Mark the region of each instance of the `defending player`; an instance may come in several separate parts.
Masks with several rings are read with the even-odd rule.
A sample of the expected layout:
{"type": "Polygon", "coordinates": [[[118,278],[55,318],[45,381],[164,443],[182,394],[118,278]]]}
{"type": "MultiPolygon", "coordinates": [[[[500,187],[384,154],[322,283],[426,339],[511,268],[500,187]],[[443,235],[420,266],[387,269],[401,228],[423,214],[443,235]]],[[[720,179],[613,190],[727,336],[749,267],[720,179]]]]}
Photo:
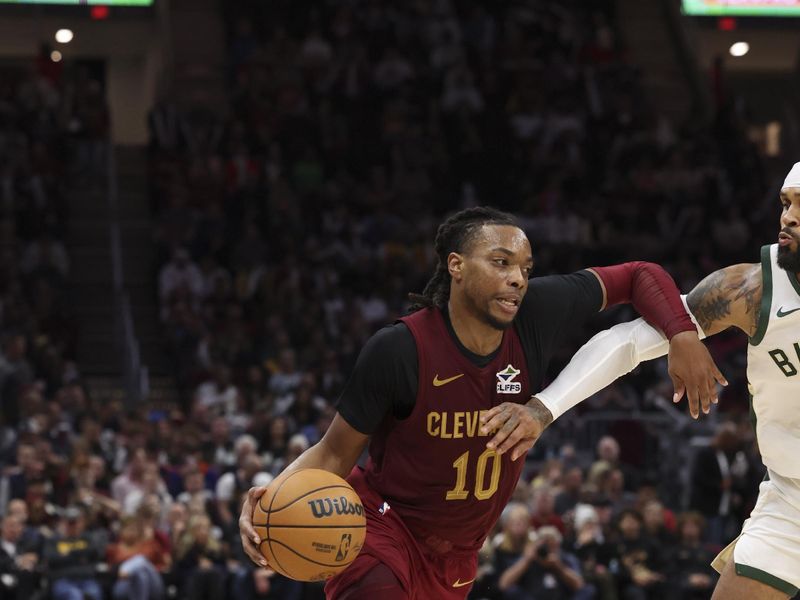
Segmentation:
{"type": "MultiPolygon", "coordinates": [[[[606,306],[629,301],[670,339],[677,387],[685,380],[693,401],[709,402],[718,373],[683,306],[673,282],[660,267],[646,263],[633,263],[529,280],[533,264],[530,242],[511,216],[489,208],[473,208],[454,215],[441,225],[436,235],[437,269],[412,314],[375,334],[365,346],[338,404],[338,413],[323,439],[297,459],[288,470],[311,467],[325,469],[348,478],[367,508],[368,529],[364,548],[351,566],[325,586],[328,598],[339,600],[463,599],[475,576],[477,552],[513,492],[525,461],[515,461],[531,446],[552,416],[530,393],[539,387],[556,345],[566,332],[606,306]],[[484,411],[500,404],[506,427],[514,426],[517,446],[508,454],[479,422],[484,411]],[[368,441],[370,458],[365,469],[354,467],[368,441]]],[[[253,507],[265,488],[251,489],[239,520],[243,546],[252,560],[263,563],[251,520],[253,507]]]]}
{"type": "MultiPolygon", "coordinates": [[[[716,557],[713,565],[721,574],[713,600],[770,600],[795,596],[800,586],[800,416],[800,222],[800,163],[796,163],[786,178],[780,194],[782,208],[778,243],[762,247],[760,263],[734,265],[712,273],[697,285],[685,299],[702,335],[712,335],[733,326],[749,335],[747,372],[759,448],[769,476],[761,485],[757,502],[739,537],[716,557]]],[[[599,333],[580,350],[552,384],[537,396],[556,417],[646,360],[663,355],[667,350],[666,342],[659,332],[640,319],[599,333]]],[[[496,425],[495,415],[490,413],[490,426],[496,425]]]]}

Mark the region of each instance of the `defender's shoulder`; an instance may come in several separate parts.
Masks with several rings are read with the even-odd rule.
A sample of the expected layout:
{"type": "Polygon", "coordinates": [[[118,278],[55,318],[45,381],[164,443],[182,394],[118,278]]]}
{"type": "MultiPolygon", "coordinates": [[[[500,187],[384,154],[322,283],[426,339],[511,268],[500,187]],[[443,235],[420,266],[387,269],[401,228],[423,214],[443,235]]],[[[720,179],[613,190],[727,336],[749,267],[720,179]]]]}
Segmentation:
{"type": "Polygon", "coordinates": [[[697,285],[687,296],[687,304],[706,334],[711,335],[732,326],[736,326],[750,336],[754,333],[758,324],[762,294],[762,269],[760,263],[743,263],[723,268],[710,274],[697,285]]]}

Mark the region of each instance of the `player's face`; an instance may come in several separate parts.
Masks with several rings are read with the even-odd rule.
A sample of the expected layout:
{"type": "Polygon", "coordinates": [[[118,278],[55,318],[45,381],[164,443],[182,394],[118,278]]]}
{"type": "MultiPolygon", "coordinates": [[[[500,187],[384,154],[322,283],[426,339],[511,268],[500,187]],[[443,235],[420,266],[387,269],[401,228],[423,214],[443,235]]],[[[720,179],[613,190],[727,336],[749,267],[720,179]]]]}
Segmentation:
{"type": "Polygon", "coordinates": [[[528,279],[533,267],[533,261],[530,243],[522,230],[516,227],[507,225],[485,225],[477,235],[470,248],[462,257],[463,290],[465,302],[476,316],[489,325],[499,330],[507,329],[513,322],[528,286],[528,279]]]}
{"type": "Polygon", "coordinates": [[[778,240],[778,265],[785,270],[796,273],[800,273],[800,187],[781,189],[780,200],[783,208],[780,220],[781,229],[778,240]]]}

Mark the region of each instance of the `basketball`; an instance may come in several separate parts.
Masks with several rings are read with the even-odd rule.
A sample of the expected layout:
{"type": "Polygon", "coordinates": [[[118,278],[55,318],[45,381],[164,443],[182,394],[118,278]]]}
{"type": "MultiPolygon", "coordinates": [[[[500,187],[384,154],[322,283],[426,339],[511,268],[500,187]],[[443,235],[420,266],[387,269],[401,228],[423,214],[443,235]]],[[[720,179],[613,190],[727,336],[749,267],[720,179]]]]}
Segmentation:
{"type": "Polygon", "coordinates": [[[273,569],[292,579],[300,581],[319,581],[328,579],[345,569],[357,556],[362,547],[366,532],[365,512],[359,496],[345,480],[335,474],[319,469],[301,469],[274,480],[253,510],[253,525],[261,540],[260,550],[273,569]]]}

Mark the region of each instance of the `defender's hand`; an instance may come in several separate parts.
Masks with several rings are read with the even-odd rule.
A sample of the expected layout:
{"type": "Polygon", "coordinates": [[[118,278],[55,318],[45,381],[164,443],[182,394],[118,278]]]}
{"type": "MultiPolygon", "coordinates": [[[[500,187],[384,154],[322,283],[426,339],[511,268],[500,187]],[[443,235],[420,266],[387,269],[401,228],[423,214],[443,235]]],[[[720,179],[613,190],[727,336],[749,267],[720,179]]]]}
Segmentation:
{"type": "Polygon", "coordinates": [[[676,334],[670,341],[669,356],[669,374],[673,382],[674,388],[673,402],[678,403],[683,396],[687,396],[691,416],[697,420],[701,409],[706,415],[710,410],[710,405],[718,402],[716,390],[716,383],[727,386],[728,382],[718,369],[706,347],[700,340],[696,333],[687,331],[676,334]]]}
{"type": "Polygon", "coordinates": [[[252,561],[263,567],[267,567],[268,563],[260,551],[259,548],[261,541],[253,526],[252,521],[253,511],[258,502],[259,498],[265,493],[267,486],[252,487],[248,492],[240,514],[239,523],[240,535],[243,548],[245,552],[252,561]]]}
{"type": "Polygon", "coordinates": [[[485,435],[497,431],[495,435],[486,445],[488,449],[495,449],[499,455],[512,450],[511,458],[515,461],[532,447],[545,429],[553,420],[552,413],[534,396],[529,403],[525,405],[507,402],[492,408],[481,417],[481,433],[485,435]]]}

